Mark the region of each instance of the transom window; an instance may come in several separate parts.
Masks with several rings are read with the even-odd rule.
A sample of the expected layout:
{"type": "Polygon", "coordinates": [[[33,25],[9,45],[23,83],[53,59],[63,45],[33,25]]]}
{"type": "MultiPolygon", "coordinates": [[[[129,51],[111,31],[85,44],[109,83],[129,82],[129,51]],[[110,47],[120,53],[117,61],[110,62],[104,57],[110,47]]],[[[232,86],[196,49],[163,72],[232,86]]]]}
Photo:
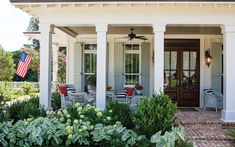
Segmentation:
{"type": "Polygon", "coordinates": [[[124,66],[125,70],[124,68],[125,81],[124,86],[133,86],[137,83],[140,83],[141,79],[140,81],[141,76],[140,78],[141,68],[140,69],[141,57],[141,45],[139,44],[124,44],[124,61],[125,59],[124,66]]]}

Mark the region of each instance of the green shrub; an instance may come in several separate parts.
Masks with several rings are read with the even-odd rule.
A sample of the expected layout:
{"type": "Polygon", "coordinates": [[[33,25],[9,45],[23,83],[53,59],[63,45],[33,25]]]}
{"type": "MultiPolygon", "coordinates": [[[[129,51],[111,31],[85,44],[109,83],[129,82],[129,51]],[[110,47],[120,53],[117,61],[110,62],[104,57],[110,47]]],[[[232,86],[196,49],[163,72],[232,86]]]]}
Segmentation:
{"type": "Polygon", "coordinates": [[[169,96],[166,95],[162,93],[159,95],[153,94],[152,96],[142,99],[137,107],[137,109],[136,113],[134,117],[134,121],[141,131],[147,135],[149,137],[155,133],[155,132],[162,131],[162,133],[166,133],[165,132],[170,130],[174,122],[174,118],[175,114],[177,111],[177,107],[175,103],[173,103],[169,96]]]}
{"type": "Polygon", "coordinates": [[[13,96],[15,92],[13,90],[8,83],[4,82],[2,83],[0,83],[0,96],[1,96],[5,99],[3,100],[9,101],[13,99],[13,96]]]}
{"type": "Polygon", "coordinates": [[[34,86],[33,84],[25,82],[24,84],[20,86],[22,90],[22,93],[25,95],[29,95],[33,93],[37,92],[37,90],[34,86]]]}
{"type": "Polygon", "coordinates": [[[124,126],[130,129],[134,128],[135,126],[133,122],[133,117],[132,112],[128,105],[127,104],[119,103],[116,101],[112,101],[108,103],[106,107],[106,112],[109,113],[110,109],[112,113],[111,114],[112,120],[115,124],[116,121],[120,121],[123,125],[124,126]]]}
{"type": "Polygon", "coordinates": [[[14,119],[12,120],[16,121],[20,119],[25,119],[29,117],[33,117],[36,118],[40,116],[45,116],[46,114],[44,110],[39,107],[39,98],[37,97],[32,97],[34,98],[29,98],[31,99],[20,101],[22,100],[18,100],[11,104],[7,109],[8,114],[10,119],[14,119]]]}
{"type": "Polygon", "coordinates": [[[51,100],[52,107],[54,111],[60,109],[61,107],[61,97],[59,92],[56,92],[52,93],[52,102],[51,100]]]}

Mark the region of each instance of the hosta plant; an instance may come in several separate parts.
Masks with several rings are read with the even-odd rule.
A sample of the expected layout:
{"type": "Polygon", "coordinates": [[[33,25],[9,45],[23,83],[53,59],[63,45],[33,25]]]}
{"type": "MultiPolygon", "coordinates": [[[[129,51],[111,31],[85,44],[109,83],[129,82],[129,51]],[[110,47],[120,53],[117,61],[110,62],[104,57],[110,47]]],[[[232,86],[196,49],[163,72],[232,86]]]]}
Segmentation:
{"type": "Polygon", "coordinates": [[[190,143],[188,143],[186,138],[185,133],[182,127],[172,127],[171,131],[168,132],[167,130],[164,134],[165,135],[160,135],[163,133],[160,131],[156,133],[152,136],[150,141],[155,144],[156,144],[157,147],[172,147],[184,145],[184,146],[181,147],[190,147],[194,146],[190,143]]]}

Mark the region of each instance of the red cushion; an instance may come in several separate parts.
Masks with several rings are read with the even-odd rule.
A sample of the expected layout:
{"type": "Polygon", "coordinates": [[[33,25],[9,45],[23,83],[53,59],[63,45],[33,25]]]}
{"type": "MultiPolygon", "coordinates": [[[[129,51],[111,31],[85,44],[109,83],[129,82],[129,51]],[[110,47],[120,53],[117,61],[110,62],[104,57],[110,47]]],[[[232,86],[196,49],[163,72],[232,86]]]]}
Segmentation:
{"type": "Polygon", "coordinates": [[[126,87],[123,89],[127,90],[127,96],[132,96],[133,94],[133,92],[134,88],[130,87],[126,87]]]}
{"type": "Polygon", "coordinates": [[[65,96],[67,96],[67,86],[65,85],[63,86],[59,86],[59,89],[60,93],[61,93],[65,96]]]}

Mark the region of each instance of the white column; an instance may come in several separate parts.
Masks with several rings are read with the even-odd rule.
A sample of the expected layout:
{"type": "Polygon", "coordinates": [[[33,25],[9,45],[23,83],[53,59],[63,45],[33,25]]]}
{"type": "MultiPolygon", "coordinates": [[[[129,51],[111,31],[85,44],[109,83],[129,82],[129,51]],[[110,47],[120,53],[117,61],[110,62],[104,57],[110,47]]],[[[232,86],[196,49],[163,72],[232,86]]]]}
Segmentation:
{"type": "Polygon", "coordinates": [[[52,74],[53,72],[52,78],[53,76],[53,89],[54,93],[56,90],[56,86],[58,82],[58,50],[59,48],[57,44],[53,44],[52,49],[53,47],[52,51],[53,49],[53,63],[52,61],[53,65],[53,71],[52,74]]]}
{"type": "Polygon", "coordinates": [[[102,110],[105,108],[106,100],[106,65],[107,45],[107,34],[106,36],[107,28],[107,24],[98,24],[96,25],[97,39],[97,73],[96,77],[97,81],[96,90],[96,107],[102,110]]]}
{"type": "Polygon", "coordinates": [[[153,25],[154,39],[154,91],[158,93],[163,91],[164,89],[164,40],[165,24],[155,24],[153,25]]]}
{"type": "Polygon", "coordinates": [[[40,24],[39,26],[41,34],[40,37],[40,101],[39,99],[40,105],[41,105],[45,108],[43,109],[51,109],[51,61],[52,43],[52,38],[53,26],[50,24],[40,24]]]}
{"type": "Polygon", "coordinates": [[[75,69],[74,71],[75,63],[75,39],[69,36],[68,37],[68,41],[67,56],[67,61],[68,65],[67,63],[68,69],[67,67],[68,72],[65,72],[68,74],[68,78],[66,82],[69,84],[74,84],[75,80],[74,82],[74,73],[75,69]]]}
{"type": "Polygon", "coordinates": [[[225,25],[222,27],[224,52],[224,96],[223,107],[222,116],[222,120],[226,121],[227,122],[235,122],[235,89],[234,91],[235,83],[235,71],[234,66],[235,60],[234,56],[235,52],[235,24],[231,25],[225,25]]]}

